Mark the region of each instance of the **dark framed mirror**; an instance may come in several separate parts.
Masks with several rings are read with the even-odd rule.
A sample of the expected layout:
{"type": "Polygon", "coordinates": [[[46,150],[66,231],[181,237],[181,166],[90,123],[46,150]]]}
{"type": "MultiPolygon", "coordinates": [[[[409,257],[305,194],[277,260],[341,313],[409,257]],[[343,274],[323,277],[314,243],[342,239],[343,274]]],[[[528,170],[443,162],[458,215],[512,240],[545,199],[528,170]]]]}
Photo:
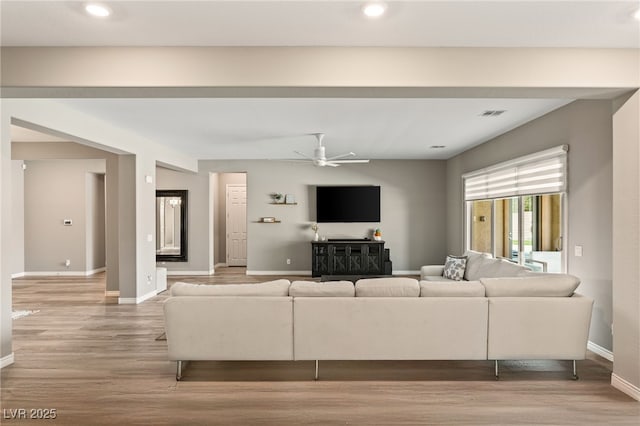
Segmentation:
{"type": "Polygon", "coordinates": [[[156,190],[156,261],[164,261],[187,262],[187,205],[188,203],[187,190],[156,190]]]}

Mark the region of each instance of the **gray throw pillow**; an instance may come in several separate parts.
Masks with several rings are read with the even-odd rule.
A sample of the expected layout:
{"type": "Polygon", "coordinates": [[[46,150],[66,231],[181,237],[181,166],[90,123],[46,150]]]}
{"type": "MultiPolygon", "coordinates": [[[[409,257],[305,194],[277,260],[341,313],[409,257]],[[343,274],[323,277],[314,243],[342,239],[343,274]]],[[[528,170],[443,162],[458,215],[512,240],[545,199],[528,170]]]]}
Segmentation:
{"type": "Polygon", "coordinates": [[[459,281],[463,279],[466,267],[467,257],[465,256],[454,256],[448,255],[446,260],[443,273],[443,277],[451,280],[459,281]]]}

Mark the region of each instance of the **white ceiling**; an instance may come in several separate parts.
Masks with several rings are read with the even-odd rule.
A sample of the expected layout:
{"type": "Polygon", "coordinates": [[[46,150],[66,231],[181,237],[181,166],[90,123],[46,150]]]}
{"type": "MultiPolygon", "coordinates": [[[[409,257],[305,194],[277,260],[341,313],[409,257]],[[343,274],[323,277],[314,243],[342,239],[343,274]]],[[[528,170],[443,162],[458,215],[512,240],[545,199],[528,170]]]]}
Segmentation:
{"type": "Polygon", "coordinates": [[[114,12],[109,19],[90,18],[83,11],[84,1],[28,1],[2,0],[2,45],[8,46],[344,46],[549,47],[575,47],[640,48],[639,25],[631,16],[639,8],[638,1],[455,1],[387,1],[387,15],[377,20],[365,18],[360,11],[365,1],[104,1],[114,12]]]}
{"type": "MultiPolygon", "coordinates": [[[[639,6],[638,1],[492,1],[387,1],[388,14],[380,20],[368,20],[361,15],[362,1],[106,1],[114,13],[111,18],[101,20],[85,16],[80,1],[20,1],[2,0],[1,7],[1,45],[6,46],[410,46],[572,47],[640,48],[640,23],[631,16],[639,6]]],[[[315,139],[305,134],[324,131],[328,157],[352,150],[361,158],[447,158],[536,118],[567,103],[573,99],[419,99],[365,98],[175,99],[66,99],[58,101],[102,118],[157,142],[174,146],[201,159],[292,158],[294,149],[312,153],[315,139]],[[503,115],[487,118],[479,117],[484,110],[507,110],[503,115]],[[446,145],[442,150],[429,149],[433,145],[446,145]]],[[[42,136],[13,128],[14,141],[44,140],[42,136]]]]}

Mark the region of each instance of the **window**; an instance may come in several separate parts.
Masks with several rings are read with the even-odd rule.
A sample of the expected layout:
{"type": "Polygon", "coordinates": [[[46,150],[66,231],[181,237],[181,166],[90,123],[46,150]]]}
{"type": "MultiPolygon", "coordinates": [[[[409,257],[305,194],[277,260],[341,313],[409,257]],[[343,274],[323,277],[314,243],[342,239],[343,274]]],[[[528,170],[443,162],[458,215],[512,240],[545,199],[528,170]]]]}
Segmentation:
{"type": "Polygon", "coordinates": [[[504,258],[526,266],[535,271],[564,272],[563,234],[564,230],[564,191],[566,187],[566,145],[524,157],[464,175],[464,184],[466,207],[466,247],[473,250],[492,253],[496,257],[504,258]]]}

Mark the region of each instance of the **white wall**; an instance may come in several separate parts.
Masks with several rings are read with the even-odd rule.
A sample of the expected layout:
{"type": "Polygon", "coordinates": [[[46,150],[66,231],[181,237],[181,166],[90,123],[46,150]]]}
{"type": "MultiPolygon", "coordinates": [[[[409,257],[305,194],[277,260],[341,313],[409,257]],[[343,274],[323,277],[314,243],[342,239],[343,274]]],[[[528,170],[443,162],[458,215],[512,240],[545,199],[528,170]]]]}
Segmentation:
{"type": "Polygon", "coordinates": [[[613,262],[614,267],[613,280],[613,321],[614,327],[613,344],[615,357],[612,380],[613,385],[640,400],[640,215],[640,126],[639,122],[640,112],[640,92],[636,91],[633,96],[615,101],[613,124],[614,141],[613,146],[613,262]]]}
{"type": "Polygon", "coordinates": [[[612,261],[611,257],[612,241],[612,134],[611,101],[595,101],[577,101],[461,154],[449,160],[447,165],[448,193],[448,246],[450,252],[459,253],[463,248],[463,217],[462,174],[510,159],[563,144],[569,144],[568,163],[568,225],[566,231],[565,245],[568,255],[568,272],[579,277],[582,281],[578,291],[595,299],[589,340],[609,350],[613,350],[611,329],[612,317],[612,261]],[[583,246],[583,257],[575,257],[573,248],[577,245],[583,246]]]}

